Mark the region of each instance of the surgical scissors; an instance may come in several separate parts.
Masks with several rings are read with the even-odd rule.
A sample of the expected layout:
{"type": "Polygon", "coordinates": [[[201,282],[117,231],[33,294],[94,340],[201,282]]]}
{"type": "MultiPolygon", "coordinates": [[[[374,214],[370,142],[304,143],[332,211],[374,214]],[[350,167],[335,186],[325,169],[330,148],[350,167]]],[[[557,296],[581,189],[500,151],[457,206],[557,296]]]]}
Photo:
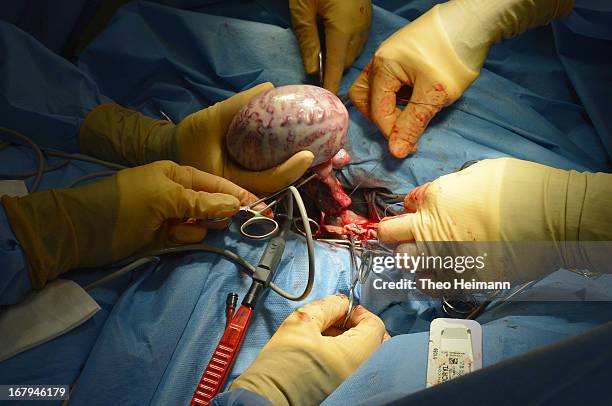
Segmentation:
{"type": "MultiPolygon", "coordinates": [[[[344,329],[350,318],[355,307],[355,292],[357,285],[366,283],[372,268],[374,255],[379,254],[387,255],[388,252],[380,250],[370,249],[373,247],[366,247],[369,244],[378,242],[375,240],[356,241],[353,234],[349,232],[348,236],[347,245],[350,255],[350,264],[351,284],[348,292],[349,308],[341,326],[344,329]],[[359,246],[361,251],[359,255],[357,253],[357,246],[359,246]]],[[[339,245],[344,246],[341,242],[339,245]]]]}
{"type": "MultiPolygon", "coordinates": [[[[265,212],[273,206],[285,198],[284,193],[292,186],[299,188],[314,178],[317,174],[311,174],[302,180],[297,182],[267,196],[260,198],[253,202],[247,205],[241,206],[235,216],[239,214],[248,218],[241,224],[240,229],[241,234],[248,238],[258,240],[266,239],[274,235],[279,230],[279,224],[274,218],[266,216],[265,212]],[[261,208],[255,209],[255,207],[272,198],[277,198],[261,208]]],[[[201,221],[200,224],[206,227],[213,228],[227,227],[232,222],[232,217],[224,217],[222,218],[214,218],[201,221]]]]}

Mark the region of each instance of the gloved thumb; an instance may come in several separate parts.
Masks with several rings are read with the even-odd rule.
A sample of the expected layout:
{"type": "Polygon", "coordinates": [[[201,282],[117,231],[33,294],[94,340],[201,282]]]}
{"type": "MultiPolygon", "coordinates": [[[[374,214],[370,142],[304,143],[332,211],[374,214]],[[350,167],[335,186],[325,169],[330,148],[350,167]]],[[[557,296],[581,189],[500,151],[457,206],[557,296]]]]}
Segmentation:
{"type": "Polygon", "coordinates": [[[332,339],[347,351],[351,351],[350,359],[358,365],[367,359],[382,343],[386,337],[386,331],[385,326],[381,319],[360,305],[353,310],[347,323],[348,330],[332,339]]]}
{"type": "Polygon", "coordinates": [[[218,103],[220,114],[219,119],[222,126],[228,128],[231,121],[241,108],[247,104],[251,99],[264,92],[274,88],[273,84],[269,82],[265,82],[244,91],[240,92],[229,98],[218,103]]]}
{"type": "Polygon", "coordinates": [[[319,71],[319,61],[318,57],[320,50],[320,40],[317,25],[317,15],[316,2],[311,0],[290,0],[290,6],[293,28],[297,35],[303,62],[305,69],[308,74],[313,74],[319,71]]]}
{"type": "MultiPolygon", "coordinates": [[[[362,114],[369,119],[372,120],[370,112],[370,72],[372,68],[372,61],[363,70],[361,73],[351,86],[348,94],[352,103],[358,110],[362,114]]],[[[384,133],[386,138],[388,138],[384,133]]]]}
{"type": "Polygon", "coordinates": [[[209,193],[182,188],[176,199],[175,204],[171,213],[166,213],[166,219],[199,219],[197,220],[228,217],[233,215],[240,209],[240,201],[234,196],[222,193],[209,193]]]}
{"type": "Polygon", "coordinates": [[[415,239],[414,231],[416,227],[416,221],[418,214],[414,213],[406,213],[398,216],[383,218],[378,225],[378,237],[381,242],[385,244],[395,244],[405,242],[414,241],[415,239]]]}
{"type": "Polygon", "coordinates": [[[398,158],[403,158],[410,154],[416,152],[416,143],[433,117],[438,112],[445,106],[452,102],[449,97],[442,84],[431,81],[423,76],[418,76],[415,82],[409,104],[403,110],[396,120],[389,137],[389,148],[392,155],[398,158]]]}
{"type": "Polygon", "coordinates": [[[297,153],[281,164],[270,169],[258,172],[248,170],[232,162],[230,162],[225,175],[239,185],[258,195],[273,193],[291,184],[300,178],[310,167],[314,159],[314,155],[311,151],[305,150],[297,153]]]}
{"type": "Polygon", "coordinates": [[[424,203],[426,198],[426,193],[432,182],[428,182],[415,188],[407,194],[404,200],[404,206],[407,213],[402,215],[387,218],[383,218],[379,224],[378,231],[378,237],[383,242],[392,244],[406,242],[410,242],[415,240],[415,231],[417,227],[417,221],[428,223],[429,216],[426,211],[422,211],[418,212],[424,203]]]}
{"type": "Polygon", "coordinates": [[[173,182],[177,183],[187,190],[202,191],[234,196],[238,199],[242,205],[247,205],[258,199],[257,197],[227,179],[204,172],[192,167],[184,166],[178,166],[174,164],[169,167],[169,171],[167,175],[173,182]]]}
{"type": "Polygon", "coordinates": [[[211,136],[211,134],[199,134],[206,125],[208,128],[207,133],[211,133],[210,128],[219,127],[221,131],[212,131],[220,137],[224,137],[227,130],[233,118],[243,106],[247,104],[250,100],[261,93],[274,88],[273,83],[266,82],[236,94],[207,108],[198,111],[185,118],[180,124],[181,127],[185,133],[194,134],[198,136],[211,136]],[[185,128],[191,129],[188,132],[185,128]]]}

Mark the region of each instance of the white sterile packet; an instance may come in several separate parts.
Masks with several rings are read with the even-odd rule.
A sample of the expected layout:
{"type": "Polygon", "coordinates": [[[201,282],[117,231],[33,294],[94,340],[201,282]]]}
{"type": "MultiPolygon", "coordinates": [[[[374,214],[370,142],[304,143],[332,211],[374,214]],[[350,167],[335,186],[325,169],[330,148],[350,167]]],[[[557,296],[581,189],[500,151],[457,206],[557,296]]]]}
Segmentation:
{"type": "Polygon", "coordinates": [[[432,321],[430,328],[426,387],[430,387],[482,368],[482,330],[480,324],[473,320],[468,320],[444,318],[439,318],[432,321]]]}
{"type": "Polygon", "coordinates": [[[0,362],[60,336],[87,321],[101,309],[92,297],[73,281],[58,279],[48,284],[43,290],[32,293],[20,303],[3,308],[0,312],[0,362]]]}
{"type": "Polygon", "coordinates": [[[28,195],[28,191],[25,182],[21,180],[0,180],[0,196],[6,195],[12,197],[22,197],[28,195]]]}

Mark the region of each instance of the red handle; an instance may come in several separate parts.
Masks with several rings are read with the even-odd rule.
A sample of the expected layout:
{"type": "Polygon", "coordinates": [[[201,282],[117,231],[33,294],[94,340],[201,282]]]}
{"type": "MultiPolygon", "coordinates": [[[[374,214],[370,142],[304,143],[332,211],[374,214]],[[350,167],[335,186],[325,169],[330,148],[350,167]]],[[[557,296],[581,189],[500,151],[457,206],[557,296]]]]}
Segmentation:
{"type": "Polygon", "coordinates": [[[244,305],[241,305],[222,336],[206,368],[190,402],[190,406],[195,406],[199,405],[208,406],[212,400],[219,392],[222,388],[228,376],[247,331],[252,315],[252,308],[244,305]]]}

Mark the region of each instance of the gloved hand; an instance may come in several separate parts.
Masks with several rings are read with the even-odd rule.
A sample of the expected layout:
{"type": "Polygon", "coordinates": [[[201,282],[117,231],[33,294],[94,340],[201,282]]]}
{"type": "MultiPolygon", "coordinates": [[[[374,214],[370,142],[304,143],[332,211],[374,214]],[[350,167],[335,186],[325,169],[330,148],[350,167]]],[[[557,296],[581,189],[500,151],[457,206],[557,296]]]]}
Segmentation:
{"type": "Polygon", "coordinates": [[[394,34],[381,44],[369,64],[351,87],[349,95],[354,105],[367,117],[373,121],[388,140],[391,154],[400,159],[415,152],[417,141],[434,115],[443,108],[457,100],[478,75],[491,45],[503,38],[511,38],[533,27],[545,24],[558,17],[569,13],[573,5],[573,0],[453,0],[436,6],[394,34]],[[412,88],[410,101],[403,111],[396,107],[396,93],[405,85],[412,88]]]}
{"type": "Polygon", "coordinates": [[[261,172],[247,170],[232,161],[228,154],[225,139],[229,126],[235,114],[257,94],[273,88],[272,83],[264,83],[190,115],[176,125],[164,120],[158,120],[124,108],[116,104],[102,104],[88,114],[80,128],[80,147],[83,152],[106,160],[136,166],[160,160],[172,160],[227,179],[255,193],[266,194],[279,190],[297,180],[310,166],[314,158],[310,151],[301,151],[278,166],[261,172]]]}
{"type": "Polygon", "coordinates": [[[318,57],[321,47],[317,24],[317,15],[322,17],[325,30],[325,52],[324,87],[336,94],[338,90],[344,69],[350,66],[361,53],[368,37],[372,18],[372,7],[371,0],[289,0],[293,26],[299,41],[303,63],[307,73],[312,74],[319,72],[319,61],[318,57]]]}
{"type": "Polygon", "coordinates": [[[375,315],[359,305],[355,308],[347,324],[347,332],[338,327],[343,320],[348,310],[348,299],[343,295],[335,295],[307,304],[291,314],[261,351],[251,366],[233,382],[229,390],[241,388],[257,393],[267,399],[276,406],[287,405],[318,405],[366,360],[388,337],[383,322],[375,315]]]}
{"type": "Polygon", "coordinates": [[[225,179],[168,161],[159,161],[148,165],[122,170],[112,177],[74,189],[54,189],[19,198],[2,197],[2,201],[14,233],[25,251],[32,287],[40,290],[46,283],[69,269],[107,265],[137,252],[165,247],[174,244],[200,242],[208,230],[197,222],[186,222],[186,219],[204,219],[231,216],[237,212],[241,204],[247,204],[256,200],[255,196],[225,179]]]}
{"type": "MultiPolygon", "coordinates": [[[[609,272],[611,267],[596,245],[552,244],[537,244],[543,241],[612,241],[612,206],[609,201],[612,191],[612,174],[596,173],[582,173],[557,169],[531,162],[508,158],[482,160],[464,170],[440,177],[434,181],[418,187],[406,196],[405,203],[407,214],[383,219],[379,224],[378,237],[384,243],[392,245],[415,241],[418,248],[413,255],[418,255],[429,242],[437,241],[502,242],[496,245],[452,244],[452,249],[469,250],[474,247],[488,247],[490,251],[498,250],[502,267],[490,267],[476,274],[470,273],[460,276],[467,279],[522,281],[534,280],[563,266],[569,269],[593,267],[592,271],[609,272]],[[529,248],[533,244],[536,251],[529,248]],[[522,245],[515,242],[526,242],[522,245]]],[[[488,263],[494,260],[489,253],[488,263]]],[[[430,244],[434,248],[442,245],[430,244]]]]}

